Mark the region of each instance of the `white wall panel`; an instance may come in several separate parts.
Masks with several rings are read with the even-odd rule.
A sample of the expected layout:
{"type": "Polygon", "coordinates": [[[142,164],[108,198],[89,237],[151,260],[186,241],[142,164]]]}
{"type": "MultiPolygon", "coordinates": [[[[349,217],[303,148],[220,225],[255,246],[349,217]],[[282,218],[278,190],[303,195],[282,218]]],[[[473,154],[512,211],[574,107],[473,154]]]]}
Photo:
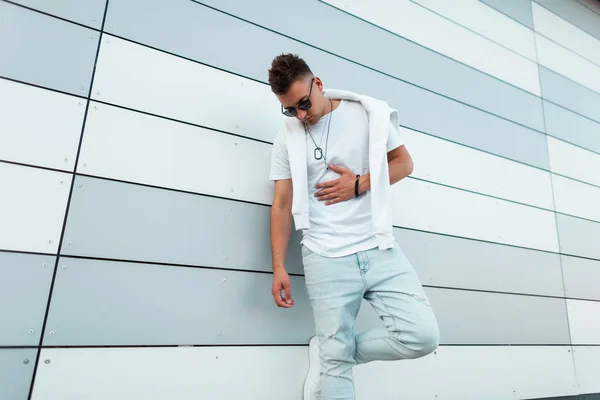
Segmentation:
{"type": "MultiPolygon", "coordinates": [[[[65,400],[85,398],[89,400],[138,398],[151,399],[177,398],[182,400],[204,398],[230,400],[242,398],[252,400],[280,398],[284,392],[286,399],[301,400],[303,383],[308,366],[307,347],[219,347],[167,348],[96,348],[44,349],[41,354],[32,400],[65,400]],[[127,374],[114,365],[127,365],[127,374]]],[[[561,346],[510,347],[506,346],[441,346],[435,353],[420,359],[394,362],[375,362],[355,367],[354,372],[357,398],[375,398],[379,400],[396,400],[400,397],[421,400],[437,398],[458,400],[528,398],[577,394],[570,347],[561,346]]],[[[582,352],[579,365],[591,365],[595,361],[582,352]]]]}
{"type": "Polygon", "coordinates": [[[544,66],[588,88],[600,93],[600,66],[593,63],[571,51],[536,33],[536,40],[538,52],[538,60],[539,64],[544,66]]]}
{"type": "Polygon", "coordinates": [[[600,40],[570,23],[533,1],[532,6],[535,30],[541,34],[589,60],[600,65],[600,40]]]}
{"type": "Polygon", "coordinates": [[[72,171],[74,166],[85,108],[85,100],[76,97],[58,93],[6,80],[0,79],[0,147],[0,159],[22,163],[72,171]]]}
{"type": "Polygon", "coordinates": [[[282,398],[293,400],[301,400],[303,383],[308,366],[307,347],[235,347],[128,348],[91,348],[45,349],[41,351],[32,400],[99,400],[112,399],[116,400],[135,399],[159,400],[170,399],[186,400],[209,399],[230,400],[239,399],[258,400],[282,398]]]}
{"type": "Polygon", "coordinates": [[[330,4],[415,42],[473,67],[535,94],[540,96],[540,88],[537,67],[536,63],[493,42],[408,0],[376,0],[368,2],[357,0],[326,0],[330,4]]]}
{"type": "Polygon", "coordinates": [[[376,362],[355,367],[354,372],[357,398],[384,400],[411,399],[418,400],[444,399],[459,400],[498,400],[549,397],[577,394],[572,357],[568,347],[562,346],[551,347],[541,346],[532,347],[522,346],[513,347],[503,346],[494,347],[478,346],[440,346],[435,353],[420,359],[394,362],[376,362]]]}
{"type": "Polygon", "coordinates": [[[225,131],[272,142],[282,119],[281,106],[267,85],[247,79],[120,39],[104,34],[102,41],[93,88],[92,97],[99,100],[225,131]]]}
{"type": "Polygon", "coordinates": [[[600,347],[592,346],[573,346],[575,366],[580,393],[600,393],[600,347]]]}
{"type": "Polygon", "coordinates": [[[572,300],[567,300],[567,307],[572,344],[600,344],[600,302],[596,301],[572,300]]]}
{"type": "Polygon", "coordinates": [[[547,211],[460,190],[411,179],[406,179],[393,186],[394,208],[394,224],[398,226],[471,238],[557,252],[558,247],[554,212],[547,211]]]}
{"type": "Polygon", "coordinates": [[[600,186],[600,154],[592,152],[551,137],[547,137],[550,162],[552,172],[570,177],[599,186],[600,186]]]}
{"type": "Polygon", "coordinates": [[[485,37],[518,53],[534,61],[536,60],[535,41],[533,31],[515,20],[501,13],[493,8],[478,0],[456,0],[452,1],[442,0],[412,0],[421,5],[485,37]]]}
{"type": "Polygon", "coordinates": [[[20,166],[4,163],[0,163],[0,185],[2,192],[0,199],[0,249],[40,252],[56,252],[60,236],[69,193],[72,175],[63,173],[20,166]]]}
{"type": "Polygon", "coordinates": [[[272,198],[272,184],[264,177],[268,176],[272,145],[215,131],[98,103],[94,103],[90,108],[77,172],[189,191],[269,204],[272,198]]]}
{"type": "Polygon", "coordinates": [[[553,182],[556,210],[558,212],[593,220],[600,222],[600,188],[595,186],[590,185],[559,176],[553,175],[553,182]]]}
{"type": "Polygon", "coordinates": [[[548,172],[444,140],[404,128],[400,128],[408,150],[413,158],[415,166],[412,176],[431,181],[511,200],[552,210],[553,206],[551,178],[548,172]]]}

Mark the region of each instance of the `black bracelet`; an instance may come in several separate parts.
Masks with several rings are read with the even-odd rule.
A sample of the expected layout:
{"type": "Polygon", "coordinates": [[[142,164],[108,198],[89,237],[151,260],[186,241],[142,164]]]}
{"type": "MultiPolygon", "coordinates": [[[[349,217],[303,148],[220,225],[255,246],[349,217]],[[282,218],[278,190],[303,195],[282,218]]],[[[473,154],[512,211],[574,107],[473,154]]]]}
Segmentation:
{"type": "Polygon", "coordinates": [[[355,188],[355,196],[358,197],[359,197],[359,181],[360,175],[356,175],[355,188]]]}

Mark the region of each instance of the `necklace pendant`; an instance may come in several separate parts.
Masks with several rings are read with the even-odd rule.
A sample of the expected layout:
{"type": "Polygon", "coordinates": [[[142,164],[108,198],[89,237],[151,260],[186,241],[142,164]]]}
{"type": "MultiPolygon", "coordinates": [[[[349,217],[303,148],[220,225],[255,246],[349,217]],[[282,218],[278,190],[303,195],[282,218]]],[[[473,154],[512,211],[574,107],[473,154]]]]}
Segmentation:
{"type": "Polygon", "coordinates": [[[320,147],[316,147],[314,151],[314,155],[315,159],[319,160],[323,158],[323,153],[321,148],[320,147]]]}

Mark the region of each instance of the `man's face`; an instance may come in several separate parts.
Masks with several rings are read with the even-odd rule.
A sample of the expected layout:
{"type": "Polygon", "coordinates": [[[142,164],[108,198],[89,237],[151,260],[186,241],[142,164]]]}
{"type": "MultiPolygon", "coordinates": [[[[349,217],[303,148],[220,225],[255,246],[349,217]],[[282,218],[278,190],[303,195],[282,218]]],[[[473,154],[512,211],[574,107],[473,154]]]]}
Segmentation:
{"type": "Polygon", "coordinates": [[[316,97],[317,91],[316,82],[311,79],[304,79],[295,81],[284,95],[277,96],[284,109],[290,108],[289,111],[296,112],[296,118],[303,122],[311,125],[316,123],[319,119],[318,108],[316,105],[316,97]],[[309,109],[303,110],[307,105],[311,105],[309,109]],[[306,100],[310,100],[310,104],[306,101],[306,100]]]}

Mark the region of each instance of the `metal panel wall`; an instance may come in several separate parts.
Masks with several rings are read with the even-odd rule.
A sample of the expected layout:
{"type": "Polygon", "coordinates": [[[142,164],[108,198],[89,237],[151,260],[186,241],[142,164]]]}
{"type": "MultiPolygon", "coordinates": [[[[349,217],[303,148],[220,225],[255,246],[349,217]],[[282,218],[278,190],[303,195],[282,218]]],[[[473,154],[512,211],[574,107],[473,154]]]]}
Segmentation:
{"type": "MultiPolygon", "coordinates": [[[[355,1],[308,1],[300,10],[292,0],[222,1],[99,0],[46,2],[36,0],[0,1],[0,116],[0,317],[0,399],[159,398],[300,398],[307,365],[306,345],[315,328],[305,289],[299,242],[301,233],[293,230],[287,260],[295,306],[290,311],[275,307],[271,295],[270,203],[273,189],[268,177],[271,144],[283,119],[279,103],[266,83],[271,58],[284,51],[301,55],[326,85],[375,96],[399,110],[402,136],[416,163],[413,175],[394,186],[394,236],[421,278],[440,323],[442,346],[424,359],[355,367],[358,398],[526,399],[597,392],[600,237],[600,88],[598,80],[600,38],[593,29],[600,16],[582,2],[463,0],[452,6],[441,0],[378,0],[367,8],[355,1]],[[113,365],[130,365],[125,374],[113,365]]],[[[383,324],[364,300],[356,326],[358,331],[383,324]]]]}

